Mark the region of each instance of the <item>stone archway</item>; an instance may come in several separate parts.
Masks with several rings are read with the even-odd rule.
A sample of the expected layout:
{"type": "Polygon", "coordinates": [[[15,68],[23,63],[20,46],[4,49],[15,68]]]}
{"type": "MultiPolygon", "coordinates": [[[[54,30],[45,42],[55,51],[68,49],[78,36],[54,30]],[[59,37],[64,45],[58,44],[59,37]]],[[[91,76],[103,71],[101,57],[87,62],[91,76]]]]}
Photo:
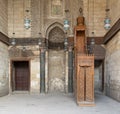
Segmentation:
{"type": "Polygon", "coordinates": [[[63,30],[57,26],[55,27],[49,32],[48,39],[49,37],[48,42],[48,48],[51,49],[64,49],[64,41],[65,35],[63,30]]]}

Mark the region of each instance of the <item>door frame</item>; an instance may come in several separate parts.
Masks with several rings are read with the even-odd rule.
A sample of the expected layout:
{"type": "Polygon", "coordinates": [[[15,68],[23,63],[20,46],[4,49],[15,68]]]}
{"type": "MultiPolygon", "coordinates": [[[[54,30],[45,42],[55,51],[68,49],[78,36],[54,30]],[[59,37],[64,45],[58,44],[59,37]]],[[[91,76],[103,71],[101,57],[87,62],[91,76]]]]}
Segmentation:
{"type": "Polygon", "coordinates": [[[22,58],[18,58],[20,59],[11,59],[10,62],[10,91],[13,92],[17,90],[14,90],[13,86],[14,86],[12,81],[14,80],[12,80],[13,76],[13,66],[12,68],[13,63],[18,61],[19,62],[25,61],[29,63],[28,64],[29,69],[28,67],[29,71],[29,84],[28,82],[29,86],[28,92],[30,92],[31,86],[30,87],[31,83],[30,85],[31,81],[31,77],[30,70],[31,66],[30,63],[30,59],[22,58]]]}

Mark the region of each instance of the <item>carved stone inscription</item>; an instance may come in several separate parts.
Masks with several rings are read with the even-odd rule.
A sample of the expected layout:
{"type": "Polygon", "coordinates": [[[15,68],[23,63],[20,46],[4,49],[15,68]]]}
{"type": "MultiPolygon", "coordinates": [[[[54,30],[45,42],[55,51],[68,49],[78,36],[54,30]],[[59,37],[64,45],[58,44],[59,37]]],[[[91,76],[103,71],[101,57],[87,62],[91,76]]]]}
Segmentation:
{"type": "Polygon", "coordinates": [[[64,41],[65,35],[64,36],[64,31],[62,30],[58,27],[54,27],[50,32],[49,35],[49,41],[56,43],[60,42],[59,43],[65,42],[64,41]]]}
{"type": "Polygon", "coordinates": [[[52,0],[51,5],[51,10],[52,16],[59,16],[63,15],[63,0],[52,0]]]}
{"type": "Polygon", "coordinates": [[[65,36],[64,32],[61,28],[57,27],[55,27],[50,31],[49,36],[49,41],[48,39],[49,45],[48,43],[49,47],[48,45],[49,49],[57,49],[58,48],[63,49],[64,47],[64,40],[65,36]]]}

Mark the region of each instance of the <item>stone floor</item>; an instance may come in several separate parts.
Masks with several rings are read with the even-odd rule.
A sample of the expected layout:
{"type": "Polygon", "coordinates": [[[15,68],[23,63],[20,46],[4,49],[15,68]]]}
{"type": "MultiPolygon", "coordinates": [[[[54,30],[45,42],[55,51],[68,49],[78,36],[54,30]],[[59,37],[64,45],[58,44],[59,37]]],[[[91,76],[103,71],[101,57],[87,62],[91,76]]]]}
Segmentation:
{"type": "Polygon", "coordinates": [[[120,114],[120,103],[114,100],[99,93],[98,92],[95,96],[96,101],[95,99],[96,106],[92,107],[78,107],[75,102],[75,100],[72,95],[54,95],[50,94],[44,95],[37,95],[21,94],[9,95],[4,97],[0,97],[0,114],[120,114]]]}

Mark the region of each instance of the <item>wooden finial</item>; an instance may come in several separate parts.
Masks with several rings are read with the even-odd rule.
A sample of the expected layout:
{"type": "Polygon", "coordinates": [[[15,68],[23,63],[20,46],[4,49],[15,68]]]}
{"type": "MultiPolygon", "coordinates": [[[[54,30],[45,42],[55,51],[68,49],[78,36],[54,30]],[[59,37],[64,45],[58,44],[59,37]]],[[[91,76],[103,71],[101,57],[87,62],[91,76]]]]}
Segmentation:
{"type": "Polygon", "coordinates": [[[77,25],[79,25],[77,26],[84,25],[84,17],[78,17],[77,20],[77,25]]]}

